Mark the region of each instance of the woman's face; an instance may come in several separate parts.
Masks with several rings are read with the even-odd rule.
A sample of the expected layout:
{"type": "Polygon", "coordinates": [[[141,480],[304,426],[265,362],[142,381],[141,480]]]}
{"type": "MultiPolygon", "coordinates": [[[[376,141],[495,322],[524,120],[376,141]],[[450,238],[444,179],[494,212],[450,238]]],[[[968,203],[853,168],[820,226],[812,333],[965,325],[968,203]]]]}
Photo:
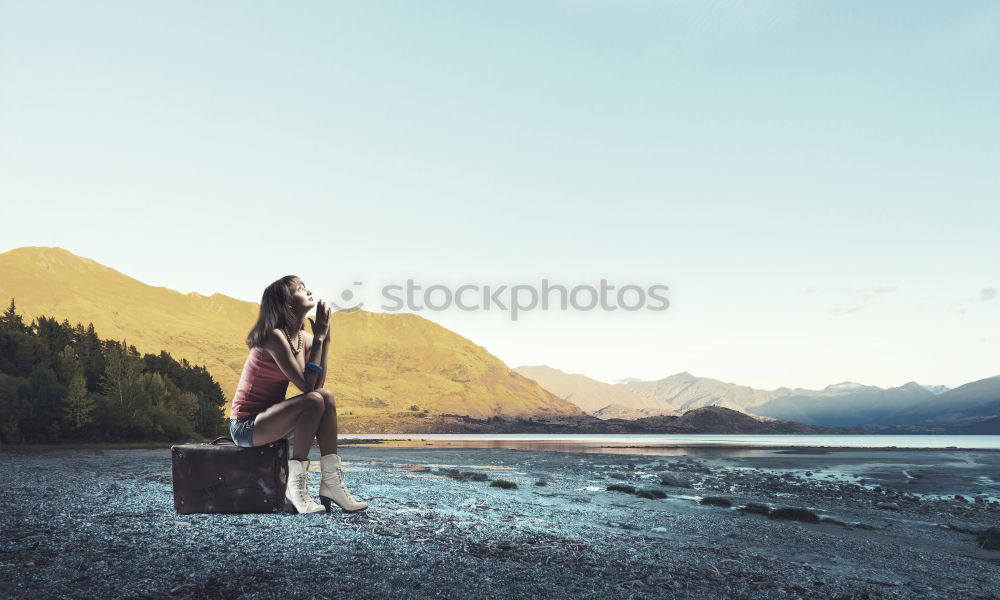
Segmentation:
{"type": "Polygon", "coordinates": [[[314,307],[316,304],[311,292],[302,281],[293,281],[289,290],[291,295],[290,300],[293,308],[302,308],[306,309],[314,307]]]}

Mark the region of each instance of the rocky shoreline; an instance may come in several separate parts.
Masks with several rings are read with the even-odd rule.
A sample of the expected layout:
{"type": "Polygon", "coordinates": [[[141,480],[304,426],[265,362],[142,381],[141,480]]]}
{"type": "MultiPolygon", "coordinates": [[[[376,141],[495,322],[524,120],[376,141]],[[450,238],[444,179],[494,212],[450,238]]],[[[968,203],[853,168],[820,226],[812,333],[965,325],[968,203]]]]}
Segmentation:
{"type": "MultiPolygon", "coordinates": [[[[179,515],[173,511],[169,449],[0,451],[3,542],[0,548],[1,598],[385,598],[545,597],[550,598],[1000,598],[1000,550],[993,549],[990,527],[1000,522],[1000,453],[972,451],[865,451],[795,450],[759,457],[660,457],[494,449],[384,448],[369,444],[341,447],[349,489],[372,506],[353,515],[179,515]],[[512,481],[516,488],[494,486],[498,480],[512,481]]],[[[314,463],[310,484],[314,494],[321,478],[314,463]]]]}

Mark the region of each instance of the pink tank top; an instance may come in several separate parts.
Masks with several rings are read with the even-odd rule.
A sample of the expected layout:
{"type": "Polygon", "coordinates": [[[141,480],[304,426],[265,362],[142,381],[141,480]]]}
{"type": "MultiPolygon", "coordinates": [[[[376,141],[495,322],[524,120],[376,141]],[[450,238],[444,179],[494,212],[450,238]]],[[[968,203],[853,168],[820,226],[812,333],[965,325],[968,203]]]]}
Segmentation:
{"type": "MultiPolygon", "coordinates": [[[[254,417],[285,398],[290,380],[285,376],[269,353],[262,348],[254,347],[250,351],[243,368],[236,392],[231,405],[230,418],[240,419],[254,417]]],[[[304,347],[305,357],[308,362],[310,348],[304,347]]]]}

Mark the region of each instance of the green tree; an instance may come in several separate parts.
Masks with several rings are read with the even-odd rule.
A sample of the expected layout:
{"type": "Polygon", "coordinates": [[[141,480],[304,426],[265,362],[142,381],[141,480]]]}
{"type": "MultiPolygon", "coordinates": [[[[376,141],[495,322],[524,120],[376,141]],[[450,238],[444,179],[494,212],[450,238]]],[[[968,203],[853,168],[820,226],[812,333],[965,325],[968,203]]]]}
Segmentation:
{"type": "Polygon", "coordinates": [[[72,342],[73,330],[67,319],[60,324],[56,318],[39,315],[32,325],[32,329],[36,337],[46,345],[53,353],[64,348],[72,342]]]}
{"type": "Polygon", "coordinates": [[[65,318],[60,324],[55,317],[40,316],[27,327],[17,311],[12,298],[9,308],[0,315],[0,443],[59,442],[66,436],[96,441],[171,440],[190,438],[199,435],[213,437],[226,434],[227,425],[223,409],[226,399],[222,389],[203,366],[193,365],[186,360],[176,361],[165,351],[140,357],[136,348],[123,341],[104,341],[98,337],[93,325],[72,325],[65,318]]]}
{"type": "Polygon", "coordinates": [[[95,408],[95,401],[88,392],[86,386],[86,382],[81,369],[79,373],[73,376],[70,382],[65,409],[65,417],[70,426],[71,430],[77,431],[87,424],[93,421],[93,412],[95,408]]]}
{"type": "Polygon", "coordinates": [[[25,439],[20,424],[28,417],[28,399],[30,395],[30,384],[28,379],[0,373],[0,416],[0,443],[24,443],[25,439]]]}
{"type": "Polygon", "coordinates": [[[104,377],[102,383],[102,389],[104,396],[114,408],[120,418],[127,420],[133,419],[138,415],[137,396],[139,389],[139,376],[142,365],[141,359],[127,352],[116,342],[109,342],[104,377]]]}
{"type": "Polygon", "coordinates": [[[64,409],[67,392],[67,388],[59,383],[54,371],[50,367],[43,365],[37,365],[28,378],[29,383],[28,412],[21,424],[21,430],[29,443],[57,443],[62,434],[64,409]]]}
{"type": "Polygon", "coordinates": [[[21,316],[17,314],[14,298],[12,296],[10,304],[6,311],[0,317],[0,330],[10,330],[23,333],[27,332],[28,328],[25,324],[21,316]]]}
{"type": "Polygon", "coordinates": [[[97,335],[92,323],[85,329],[80,323],[73,329],[73,345],[84,370],[84,375],[87,381],[87,387],[90,392],[101,392],[103,388],[102,382],[106,368],[106,364],[101,341],[97,335]]]}
{"type": "Polygon", "coordinates": [[[55,371],[58,378],[61,383],[68,386],[77,375],[83,375],[83,369],[72,347],[66,344],[63,349],[56,357],[55,371]]]}
{"type": "Polygon", "coordinates": [[[198,421],[198,415],[200,408],[198,396],[191,392],[185,392],[175,399],[174,406],[174,410],[178,415],[182,417],[193,426],[197,425],[198,421]]]}
{"type": "Polygon", "coordinates": [[[29,334],[8,331],[2,335],[5,339],[4,348],[5,357],[9,359],[13,370],[7,372],[20,377],[28,377],[37,367],[49,367],[52,363],[52,354],[42,341],[29,334]]]}

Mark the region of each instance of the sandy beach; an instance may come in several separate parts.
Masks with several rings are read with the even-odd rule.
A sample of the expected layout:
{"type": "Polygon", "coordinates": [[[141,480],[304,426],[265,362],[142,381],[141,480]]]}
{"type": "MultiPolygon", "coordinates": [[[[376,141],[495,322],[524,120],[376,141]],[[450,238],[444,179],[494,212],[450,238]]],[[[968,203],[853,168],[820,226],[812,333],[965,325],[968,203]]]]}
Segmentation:
{"type": "MultiPolygon", "coordinates": [[[[354,515],[180,515],[174,512],[169,449],[0,451],[3,542],[0,548],[1,597],[14,598],[399,598],[1000,598],[1000,550],[988,528],[1000,524],[1000,451],[786,449],[735,456],[665,456],[499,449],[406,448],[364,444],[342,446],[346,484],[371,507],[354,515]],[[497,478],[516,482],[516,490],[490,486],[497,478]],[[645,495],[608,489],[609,485],[635,489],[645,495]]],[[[309,485],[315,495],[321,479],[315,462],[309,485]]]]}

